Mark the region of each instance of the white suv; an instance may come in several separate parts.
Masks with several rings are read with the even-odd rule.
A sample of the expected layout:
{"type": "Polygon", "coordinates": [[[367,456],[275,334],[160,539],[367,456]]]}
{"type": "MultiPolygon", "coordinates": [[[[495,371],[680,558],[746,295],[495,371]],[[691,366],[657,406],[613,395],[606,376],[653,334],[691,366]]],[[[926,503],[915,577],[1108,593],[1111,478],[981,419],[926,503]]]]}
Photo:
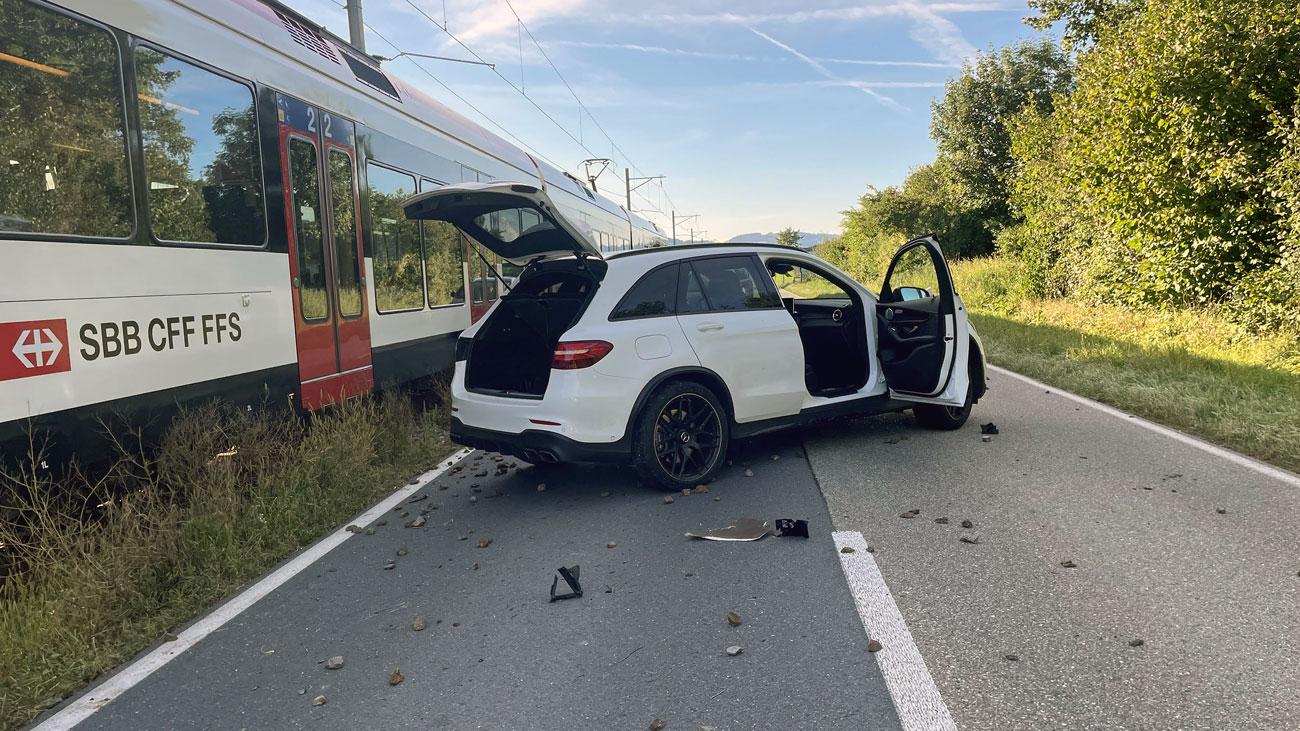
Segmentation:
{"type": "Polygon", "coordinates": [[[444,220],[524,271],[486,316],[459,335],[452,389],[451,439],[463,445],[511,454],[530,462],[629,461],[654,482],[672,489],[693,486],[711,477],[723,463],[730,440],[832,416],[912,410],[922,427],[959,429],[985,390],[983,353],[934,237],[919,238],[899,248],[878,296],[831,265],[802,250],[761,244],[678,246],[623,252],[603,257],[589,237],[557,211],[543,189],[521,183],[467,183],[420,194],[404,204],[409,219],[444,220]],[[519,209],[533,212],[524,219],[541,221],[524,231],[493,223],[519,209]]]}

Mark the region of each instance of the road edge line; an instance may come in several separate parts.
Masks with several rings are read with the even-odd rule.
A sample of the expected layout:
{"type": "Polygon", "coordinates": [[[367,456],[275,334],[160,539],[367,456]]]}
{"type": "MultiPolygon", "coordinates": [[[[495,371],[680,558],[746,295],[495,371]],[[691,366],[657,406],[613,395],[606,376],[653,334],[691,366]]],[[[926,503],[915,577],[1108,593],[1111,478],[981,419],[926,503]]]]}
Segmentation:
{"type": "MultiPolygon", "coordinates": [[[[30,727],[30,731],[66,731],[73,728],[175,658],[242,613],[352,536],[345,526],[325,536],[258,581],[191,624],[179,633],[175,641],[165,642],[132,662],[43,721],[30,727]]],[[[423,488],[473,451],[467,448],[458,450],[436,467],[418,476],[414,484],[405,485],[350,521],[347,525],[365,525],[377,519],[413,493],[423,488]]]]}
{"type": "Polygon", "coordinates": [[[1100,402],[1073,393],[1010,370],[990,364],[988,368],[995,372],[1050,391],[1067,399],[1152,431],[1259,473],[1296,487],[1300,487],[1300,475],[1256,459],[1170,427],[1146,419],[1100,402]]]}
{"type": "Polygon", "coordinates": [[[874,654],[904,731],[957,731],[956,726],[886,584],[863,535],[858,531],[833,531],[832,536],[843,573],[848,584],[861,621],[869,639],[880,641],[882,648],[874,654]],[[845,546],[854,549],[848,553],[840,552],[845,546]]]}

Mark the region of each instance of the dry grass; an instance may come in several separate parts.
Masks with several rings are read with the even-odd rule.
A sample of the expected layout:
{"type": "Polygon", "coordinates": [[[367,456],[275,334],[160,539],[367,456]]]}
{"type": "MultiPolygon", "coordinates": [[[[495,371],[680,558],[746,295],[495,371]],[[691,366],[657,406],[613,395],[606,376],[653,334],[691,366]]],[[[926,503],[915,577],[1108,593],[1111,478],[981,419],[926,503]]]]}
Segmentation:
{"type": "Polygon", "coordinates": [[[344,521],[450,451],[439,410],[416,411],[408,398],[354,400],[304,421],[289,413],[245,412],[215,405],[184,414],[173,423],[160,447],[148,450],[132,435],[118,438],[119,460],[109,469],[93,476],[74,468],[57,478],[38,468],[41,452],[36,448],[22,466],[0,471],[0,491],[9,503],[1,507],[0,540],[12,570],[0,592],[0,728],[18,728],[50,705],[145,648],[222,597],[344,521]]]}
{"type": "Polygon", "coordinates": [[[1210,310],[1150,311],[1056,299],[1028,299],[1016,286],[1014,263],[996,258],[954,263],[953,276],[993,363],[1202,437],[1294,471],[1300,470],[1300,341],[1294,333],[1249,331],[1210,310]]]}

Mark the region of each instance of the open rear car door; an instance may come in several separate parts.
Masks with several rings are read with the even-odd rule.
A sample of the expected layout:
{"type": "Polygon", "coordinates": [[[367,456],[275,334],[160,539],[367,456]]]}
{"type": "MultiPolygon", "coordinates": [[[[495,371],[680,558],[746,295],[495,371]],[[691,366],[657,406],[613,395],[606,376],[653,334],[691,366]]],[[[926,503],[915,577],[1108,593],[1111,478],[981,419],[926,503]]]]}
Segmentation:
{"type": "Polygon", "coordinates": [[[969,384],[968,360],[969,329],[966,311],[955,291],[946,261],[937,241],[931,234],[903,244],[891,261],[876,305],[878,354],[891,396],[901,400],[957,406],[963,406],[969,384]]]}

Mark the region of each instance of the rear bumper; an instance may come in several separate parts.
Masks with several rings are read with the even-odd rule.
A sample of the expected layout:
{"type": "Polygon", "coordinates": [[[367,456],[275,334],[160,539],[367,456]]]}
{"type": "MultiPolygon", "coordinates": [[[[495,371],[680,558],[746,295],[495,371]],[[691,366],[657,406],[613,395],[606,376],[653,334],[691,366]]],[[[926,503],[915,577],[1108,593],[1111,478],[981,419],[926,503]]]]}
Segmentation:
{"type": "Polygon", "coordinates": [[[517,433],[490,430],[466,425],[453,416],[450,427],[450,438],[455,443],[472,448],[508,454],[532,463],[579,462],[624,462],[630,458],[630,444],[626,438],[607,443],[590,443],[580,442],[556,433],[538,430],[527,430],[517,433]]]}

